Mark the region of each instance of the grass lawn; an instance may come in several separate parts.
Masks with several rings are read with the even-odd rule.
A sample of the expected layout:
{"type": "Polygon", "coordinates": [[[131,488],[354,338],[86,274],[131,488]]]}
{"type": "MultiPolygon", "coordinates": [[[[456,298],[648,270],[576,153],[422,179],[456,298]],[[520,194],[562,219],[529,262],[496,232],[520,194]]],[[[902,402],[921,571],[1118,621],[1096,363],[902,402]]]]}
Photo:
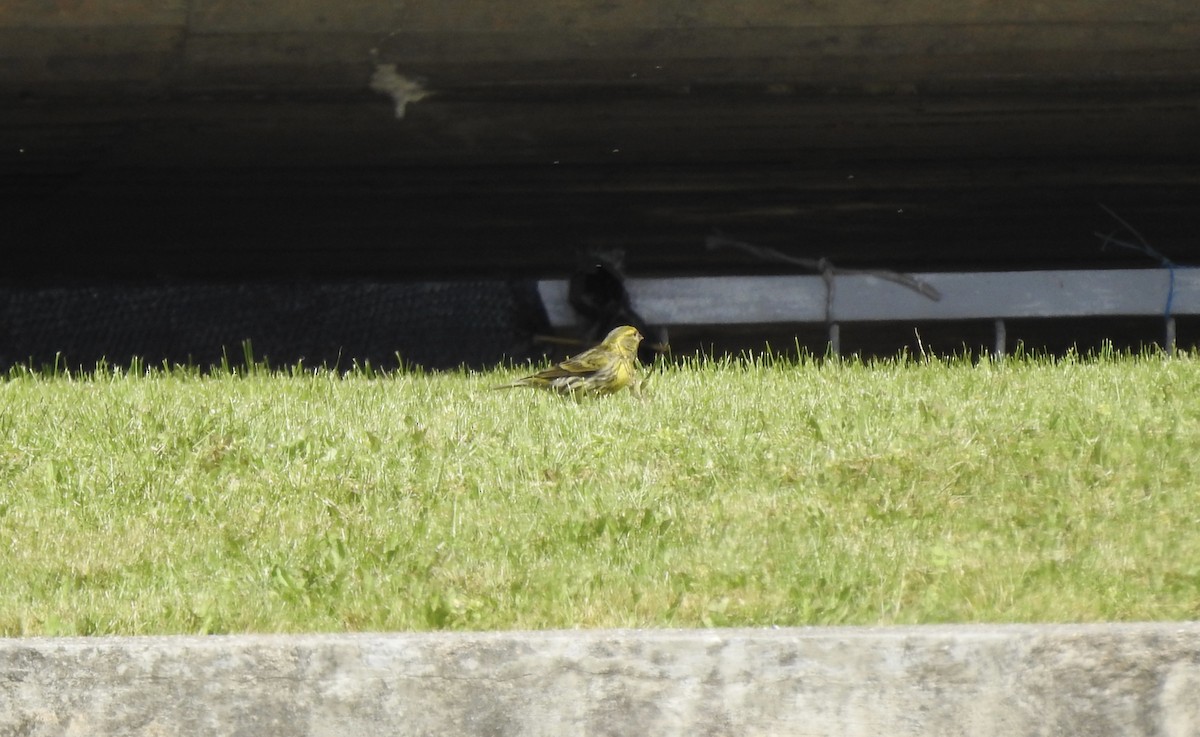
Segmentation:
{"type": "Polygon", "coordinates": [[[0,385],[0,635],[699,626],[1200,619],[1200,356],[1149,356],[985,361],[704,361],[657,370],[646,393],[575,402],[532,390],[488,390],[515,372],[380,375],[301,371],[198,374],[190,370],[112,371],[51,377],[16,371],[0,385]]]}

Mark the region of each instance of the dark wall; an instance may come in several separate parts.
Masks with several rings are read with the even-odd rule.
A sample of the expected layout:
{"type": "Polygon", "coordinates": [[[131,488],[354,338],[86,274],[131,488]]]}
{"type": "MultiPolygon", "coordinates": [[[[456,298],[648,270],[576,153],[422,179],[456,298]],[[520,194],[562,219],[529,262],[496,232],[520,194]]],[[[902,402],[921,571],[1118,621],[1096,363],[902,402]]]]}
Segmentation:
{"type": "Polygon", "coordinates": [[[354,280],[519,279],[567,275],[597,252],[623,251],[629,274],[779,272],[742,252],[705,250],[704,237],[717,230],[804,257],[909,270],[1154,265],[1141,254],[1101,248],[1100,233],[1118,227],[1101,202],[1131,223],[1160,251],[1182,264],[1200,257],[1200,5],[1186,1],[1105,3],[1081,0],[1041,4],[916,0],[912,2],[596,3],[573,0],[521,3],[276,0],[254,3],[188,0],[114,4],[8,3],[0,7],[0,241],[10,253],[3,276],[15,285],[136,281],[152,285],[248,280],[354,280]]]}

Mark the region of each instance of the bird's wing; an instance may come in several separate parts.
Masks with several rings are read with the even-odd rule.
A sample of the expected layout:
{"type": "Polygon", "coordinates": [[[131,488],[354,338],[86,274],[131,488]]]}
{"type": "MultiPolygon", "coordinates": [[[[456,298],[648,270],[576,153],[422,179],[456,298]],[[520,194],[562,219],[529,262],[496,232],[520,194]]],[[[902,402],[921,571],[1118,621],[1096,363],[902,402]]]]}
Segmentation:
{"type": "Polygon", "coordinates": [[[546,378],[586,375],[594,373],[604,366],[609,359],[601,352],[594,350],[590,350],[564,360],[536,375],[546,378]]]}

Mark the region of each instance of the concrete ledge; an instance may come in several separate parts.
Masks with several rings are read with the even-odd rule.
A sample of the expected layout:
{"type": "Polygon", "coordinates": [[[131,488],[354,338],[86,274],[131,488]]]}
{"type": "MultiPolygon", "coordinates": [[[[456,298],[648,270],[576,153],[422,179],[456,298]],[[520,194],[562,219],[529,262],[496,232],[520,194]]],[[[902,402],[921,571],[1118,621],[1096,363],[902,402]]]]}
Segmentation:
{"type": "Polygon", "coordinates": [[[943,735],[1106,735],[1200,735],[1200,622],[1071,626],[959,626],[753,630],[516,632],[509,633],[26,639],[0,640],[0,734],[40,735],[549,735],[888,735],[892,737],[943,735]]]}

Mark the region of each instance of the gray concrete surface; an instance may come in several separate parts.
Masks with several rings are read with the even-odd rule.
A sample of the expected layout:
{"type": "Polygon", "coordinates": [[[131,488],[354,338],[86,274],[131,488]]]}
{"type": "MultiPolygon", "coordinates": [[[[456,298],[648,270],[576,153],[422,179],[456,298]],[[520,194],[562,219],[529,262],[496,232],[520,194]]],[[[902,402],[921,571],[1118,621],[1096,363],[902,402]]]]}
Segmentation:
{"type": "Polygon", "coordinates": [[[460,735],[689,735],[876,735],[926,737],[934,735],[1200,736],[1200,622],[1069,626],[958,626],[749,630],[521,632],[510,633],[22,639],[0,640],[0,734],[7,735],[460,735]]]}

